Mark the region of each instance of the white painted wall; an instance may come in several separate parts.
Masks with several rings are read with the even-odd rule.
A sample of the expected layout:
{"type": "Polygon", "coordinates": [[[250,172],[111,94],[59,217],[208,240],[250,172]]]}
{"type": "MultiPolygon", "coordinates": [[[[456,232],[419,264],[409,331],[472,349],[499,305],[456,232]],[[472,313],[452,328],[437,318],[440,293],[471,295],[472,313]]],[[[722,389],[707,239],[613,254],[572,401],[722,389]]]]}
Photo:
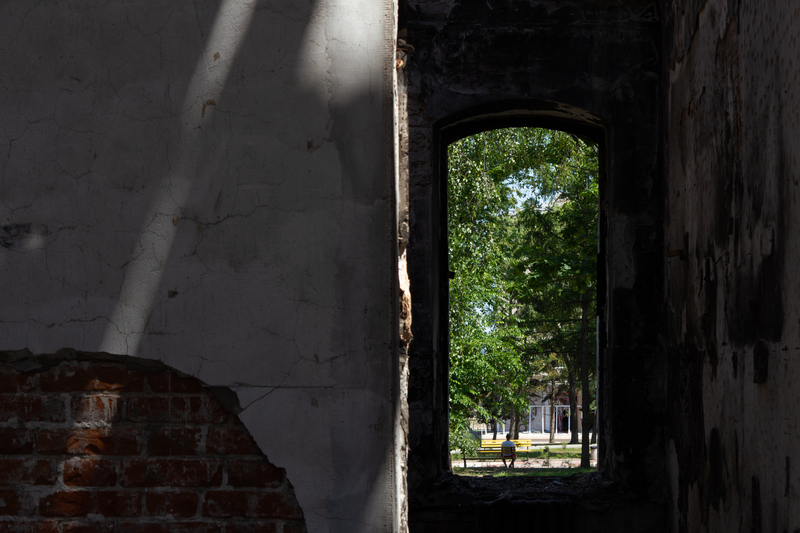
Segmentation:
{"type": "Polygon", "coordinates": [[[393,429],[392,380],[397,343],[393,327],[396,286],[393,88],[394,66],[394,6],[392,0],[198,0],[180,4],[147,0],[83,0],[36,3],[20,0],[0,4],[0,269],[0,349],[50,353],[62,348],[156,358],[211,385],[226,385],[237,391],[244,411],[240,416],[272,462],[286,468],[312,532],[392,530],[396,513],[392,458],[393,429]]]}

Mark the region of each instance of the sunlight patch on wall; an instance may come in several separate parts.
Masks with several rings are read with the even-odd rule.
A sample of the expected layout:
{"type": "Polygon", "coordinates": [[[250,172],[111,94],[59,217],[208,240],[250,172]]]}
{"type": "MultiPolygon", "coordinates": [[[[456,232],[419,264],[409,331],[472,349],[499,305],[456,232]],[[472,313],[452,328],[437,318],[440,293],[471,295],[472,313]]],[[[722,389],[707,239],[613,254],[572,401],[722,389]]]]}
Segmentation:
{"type": "Polygon", "coordinates": [[[369,0],[330,1],[316,1],[302,41],[295,73],[299,86],[326,103],[333,95],[340,102],[355,98],[372,88],[380,87],[383,61],[384,28],[382,24],[364,24],[365,13],[374,13],[382,8],[369,0]]]}
{"type": "Polygon", "coordinates": [[[256,6],[255,0],[223,0],[208,39],[198,59],[182,105],[181,137],[175,161],[154,192],[154,198],[129,261],[125,267],[125,276],[116,305],[111,317],[111,325],[106,329],[99,351],[132,355],[137,353],[140,340],[151,312],[165,266],[169,258],[183,210],[192,190],[199,185],[197,178],[202,170],[197,167],[203,122],[210,114],[224,88],[235,58],[251,24],[256,6]]]}

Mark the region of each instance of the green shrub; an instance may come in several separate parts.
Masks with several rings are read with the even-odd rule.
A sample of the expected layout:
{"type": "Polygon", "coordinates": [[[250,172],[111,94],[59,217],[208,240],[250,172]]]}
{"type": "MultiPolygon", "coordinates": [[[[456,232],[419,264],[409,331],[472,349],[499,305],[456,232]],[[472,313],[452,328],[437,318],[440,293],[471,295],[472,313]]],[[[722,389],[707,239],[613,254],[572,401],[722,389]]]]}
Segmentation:
{"type": "Polygon", "coordinates": [[[467,421],[462,419],[451,419],[451,423],[449,435],[449,447],[451,452],[456,452],[462,455],[464,463],[464,468],[466,468],[466,456],[473,457],[477,455],[477,451],[480,446],[480,440],[471,432],[467,421]]]}

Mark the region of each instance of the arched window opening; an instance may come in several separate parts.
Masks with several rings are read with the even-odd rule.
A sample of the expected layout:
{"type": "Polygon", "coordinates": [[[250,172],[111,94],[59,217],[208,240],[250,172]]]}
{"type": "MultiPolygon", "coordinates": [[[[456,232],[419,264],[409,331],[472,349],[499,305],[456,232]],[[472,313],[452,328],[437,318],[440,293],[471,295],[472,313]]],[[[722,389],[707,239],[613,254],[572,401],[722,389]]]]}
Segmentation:
{"type": "Polygon", "coordinates": [[[534,474],[553,467],[566,468],[563,473],[584,471],[592,467],[590,445],[596,441],[598,302],[600,171],[600,146],[586,137],[562,131],[530,127],[512,127],[486,130],[449,141],[446,151],[446,182],[442,192],[446,222],[447,340],[449,391],[449,421],[451,461],[456,473],[481,475],[499,467],[499,443],[509,432],[517,443],[516,472],[534,474]]]}

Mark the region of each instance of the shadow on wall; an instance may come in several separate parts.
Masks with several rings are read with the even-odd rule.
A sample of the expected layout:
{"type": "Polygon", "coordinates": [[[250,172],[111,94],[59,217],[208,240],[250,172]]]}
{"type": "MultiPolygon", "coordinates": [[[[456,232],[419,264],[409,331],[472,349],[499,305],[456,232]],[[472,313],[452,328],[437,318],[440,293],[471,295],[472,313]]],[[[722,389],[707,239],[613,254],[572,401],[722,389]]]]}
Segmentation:
{"type": "MultiPolygon", "coordinates": [[[[385,113],[384,72],[378,55],[369,46],[386,44],[383,32],[367,46],[358,40],[370,40],[358,34],[366,9],[359,9],[359,2],[261,2],[247,15],[252,17],[217,92],[199,95],[192,110],[197,126],[179,146],[188,153],[191,185],[177,219],[160,216],[162,228],[173,234],[173,244],[165,256],[160,280],[153,279],[156,296],[141,339],[141,355],[188,354],[174,364],[215,384],[235,385],[245,409],[253,405],[252,415],[242,417],[273,461],[287,469],[307,514],[310,531],[323,531],[320,521],[327,519],[330,531],[354,531],[392,519],[382,495],[391,483],[393,413],[388,405],[393,360],[385,356],[379,364],[365,365],[366,351],[390,356],[392,337],[390,307],[375,308],[375,295],[387,292],[384,272],[393,272],[389,254],[378,254],[385,269],[376,269],[363,260],[367,253],[389,248],[393,184],[381,179],[392,151],[383,154],[375,140],[378,133],[389,151],[392,130],[374,131],[385,113]],[[188,320],[201,316],[203,325],[186,324],[196,338],[194,350],[186,350],[186,334],[172,335],[176,316],[188,320]],[[301,444],[288,444],[297,434],[304,438],[301,444]]],[[[206,44],[205,63],[218,53],[206,44]]]]}
{"type": "Polygon", "coordinates": [[[227,0],[219,4],[201,3],[175,8],[144,2],[137,5],[109,5],[62,25],[73,17],[68,5],[37,6],[23,15],[5,5],[3,23],[6,70],[19,73],[4,92],[2,108],[9,154],[2,169],[3,193],[2,259],[10,280],[35,280],[36,291],[26,283],[6,284],[1,289],[8,304],[0,317],[11,339],[19,338],[19,318],[39,314],[20,344],[36,352],[52,352],[64,346],[157,358],[167,354],[191,373],[212,368],[220,381],[233,377],[230,350],[261,353],[266,344],[288,357],[260,373],[252,367],[246,375],[261,385],[285,374],[301,354],[322,354],[313,341],[334,337],[334,326],[323,319],[324,335],[294,335],[300,325],[320,318],[319,307],[341,305],[360,283],[336,295],[336,271],[329,262],[337,256],[342,272],[359,261],[338,248],[343,234],[352,241],[367,233],[362,224],[348,223],[348,207],[367,209],[388,190],[374,173],[383,171],[383,154],[373,148],[374,132],[364,125],[382,112],[380,90],[384,72],[373,72],[379,55],[363,46],[325,42],[353,25],[359,9],[326,2],[262,1],[250,3],[227,0]]]}
{"type": "Polygon", "coordinates": [[[2,168],[3,202],[2,255],[6,283],[0,285],[4,305],[0,312],[0,349],[26,348],[35,353],[52,353],[64,346],[88,352],[107,352],[160,360],[207,383],[234,387],[245,409],[241,417],[271,459],[288,470],[310,522],[339,519],[341,531],[390,513],[377,509],[390,470],[392,437],[392,305],[375,297],[390,291],[393,198],[391,125],[391,78],[393,59],[386,2],[276,0],[197,2],[176,6],[144,0],[137,3],[110,2],[82,13],[67,4],[3,5],[0,9],[0,61],[18,76],[0,89],[0,109],[8,139],[7,160],[2,168]],[[317,437],[292,451],[274,426],[317,437]],[[361,449],[375,450],[364,458],[361,449]]]}
{"type": "Polygon", "coordinates": [[[298,299],[331,306],[334,301],[320,301],[318,285],[332,286],[331,272],[319,258],[329,256],[324,249],[309,255],[321,233],[333,244],[339,236],[324,222],[330,208],[321,204],[335,197],[339,187],[336,162],[324,147],[327,113],[318,88],[326,79],[313,69],[325,68],[325,59],[309,40],[309,21],[315,14],[315,3],[269,2],[241,3],[223,2],[209,31],[201,30],[205,40],[186,91],[180,117],[170,128],[169,151],[161,182],[147,185],[152,192],[149,205],[142,209],[142,225],[131,251],[114,317],[99,348],[104,351],[135,354],[138,343],[145,358],[162,354],[186,354],[180,365],[190,371],[212,375],[221,382],[277,386],[301,353],[308,352],[294,333],[313,311],[298,304],[298,299]],[[246,374],[230,362],[234,349],[245,357],[263,353],[265,345],[286,356],[281,361],[271,357],[270,365],[250,365],[246,374]],[[186,331],[191,331],[202,357],[187,348],[186,331]]]}

